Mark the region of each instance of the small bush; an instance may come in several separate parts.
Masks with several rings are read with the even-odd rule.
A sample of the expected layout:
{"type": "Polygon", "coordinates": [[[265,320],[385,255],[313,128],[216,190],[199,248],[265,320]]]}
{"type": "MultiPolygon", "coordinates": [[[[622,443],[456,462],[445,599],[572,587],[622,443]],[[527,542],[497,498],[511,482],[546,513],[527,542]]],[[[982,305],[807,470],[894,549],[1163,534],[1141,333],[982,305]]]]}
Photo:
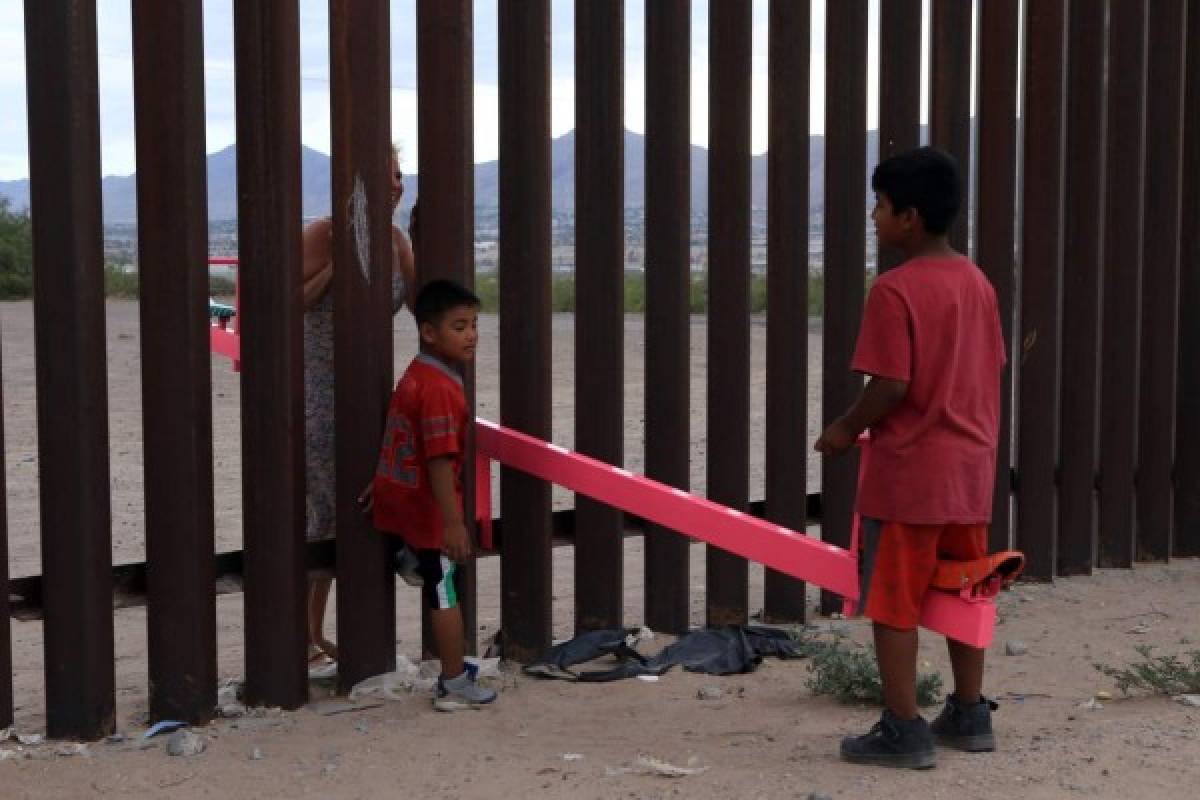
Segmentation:
{"type": "MultiPolygon", "coordinates": [[[[809,667],[811,675],[806,684],[815,695],[830,695],[845,703],[863,702],[883,706],[882,684],[873,648],[859,646],[840,637],[813,650],[809,667]]],[[[941,676],[937,673],[919,672],[917,680],[917,701],[922,706],[929,706],[938,702],[941,696],[943,684],[941,676]]]]}
{"type": "Polygon", "coordinates": [[[1200,693],[1200,649],[1179,655],[1153,656],[1153,647],[1144,645],[1134,648],[1143,660],[1126,668],[1117,668],[1099,663],[1092,665],[1101,673],[1115,680],[1118,690],[1127,695],[1133,691],[1144,691],[1158,694],[1171,695],[1200,693]]]}
{"type": "Polygon", "coordinates": [[[136,272],[127,272],[120,267],[107,263],[104,268],[104,288],[106,297],[114,297],[124,299],[138,299],[138,276],[136,272]]]}

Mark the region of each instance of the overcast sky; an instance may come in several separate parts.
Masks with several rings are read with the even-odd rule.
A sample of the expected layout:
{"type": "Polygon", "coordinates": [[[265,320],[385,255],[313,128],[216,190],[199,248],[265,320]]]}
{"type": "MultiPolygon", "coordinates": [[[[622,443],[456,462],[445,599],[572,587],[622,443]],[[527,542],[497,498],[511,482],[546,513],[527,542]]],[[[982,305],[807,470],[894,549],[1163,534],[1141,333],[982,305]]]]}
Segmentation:
{"type": "MultiPolygon", "coordinates": [[[[98,56],[103,174],[129,174],[135,170],[130,0],[97,0],[98,56]]],[[[0,181],[28,177],[23,2],[6,0],[0,4],[0,110],[0,181]]],[[[218,151],[235,141],[235,107],[232,0],[204,0],[207,151],[218,151]]],[[[330,147],[328,38],[327,29],[328,0],[300,0],[303,142],[326,153],[330,147]]],[[[415,0],[391,0],[392,84],[392,136],[401,146],[404,169],[414,172],[417,158],[415,0]]],[[[498,152],[497,47],[497,0],[475,0],[475,161],[494,160],[498,152]]],[[[552,132],[556,137],[574,127],[573,59],[574,0],[552,0],[552,132]]],[[[644,133],[644,0],[626,0],[626,127],[644,133]]],[[[694,0],[692,32],[692,141],[703,146],[707,139],[707,74],[708,0],[694,0]]],[[[752,145],[756,154],[766,149],[767,0],[754,0],[753,102],[752,145]]],[[[825,0],[814,0],[811,114],[813,132],[823,132],[825,0]]],[[[877,118],[878,0],[871,0],[868,117],[873,128],[877,118]]]]}

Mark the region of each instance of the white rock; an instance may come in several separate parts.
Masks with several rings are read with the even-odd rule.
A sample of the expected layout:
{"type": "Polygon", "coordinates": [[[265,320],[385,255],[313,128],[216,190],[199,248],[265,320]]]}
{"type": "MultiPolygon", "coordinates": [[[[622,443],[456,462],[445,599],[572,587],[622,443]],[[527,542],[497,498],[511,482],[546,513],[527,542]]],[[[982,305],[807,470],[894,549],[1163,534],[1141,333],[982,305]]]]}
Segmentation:
{"type": "Polygon", "coordinates": [[[169,756],[193,756],[198,755],[206,749],[206,742],[204,738],[188,730],[181,730],[173,733],[167,740],[166,749],[169,756]]]}

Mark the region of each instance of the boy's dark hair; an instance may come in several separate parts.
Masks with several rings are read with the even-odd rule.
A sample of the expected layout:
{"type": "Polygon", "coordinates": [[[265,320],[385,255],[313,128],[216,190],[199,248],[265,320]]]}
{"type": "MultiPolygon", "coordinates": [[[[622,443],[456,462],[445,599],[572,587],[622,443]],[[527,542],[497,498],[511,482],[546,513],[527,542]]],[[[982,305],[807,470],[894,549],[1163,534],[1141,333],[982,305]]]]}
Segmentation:
{"type": "Polygon", "coordinates": [[[956,217],[961,205],[961,181],[957,164],[953,157],[940,149],[926,146],[892,156],[878,164],[872,175],[871,186],[874,191],[887,196],[896,214],[912,208],[918,212],[928,233],[936,235],[945,234],[956,217]]]}
{"type": "Polygon", "coordinates": [[[414,306],[414,317],[419,325],[427,322],[436,325],[445,313],[455,308],[466,306],[478,309],[481,305],[479,298],[468,289],[453,281],[446,279],[435,279],[426,283],[418,293],[414,306]]]}

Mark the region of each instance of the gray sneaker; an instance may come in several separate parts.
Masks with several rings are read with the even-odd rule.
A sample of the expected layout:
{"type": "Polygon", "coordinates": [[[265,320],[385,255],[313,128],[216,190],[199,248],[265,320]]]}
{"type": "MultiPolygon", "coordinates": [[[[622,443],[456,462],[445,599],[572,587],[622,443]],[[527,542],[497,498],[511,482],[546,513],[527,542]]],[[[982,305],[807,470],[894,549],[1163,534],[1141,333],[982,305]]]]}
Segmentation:
{"type": "Polygon", "coordinates": [[[991,721],[991,712],[997,708],[997,704],[983,696],[977,703],[969,704],[960,703],[954,696],[950,695],[943,710],[931,725],[932,732],[939,744],[968,752],[989,752],[995,750],[995,741],[991,721]]]}
{"type": "Polygon", "coordinates": [[[468,666],[461,675],[451,679],[439,678],[433,703],[435,710],[448,712],[480,708],[494,702],[498,694],[493,690],[477,685],[474,671],[468,666]]]}

